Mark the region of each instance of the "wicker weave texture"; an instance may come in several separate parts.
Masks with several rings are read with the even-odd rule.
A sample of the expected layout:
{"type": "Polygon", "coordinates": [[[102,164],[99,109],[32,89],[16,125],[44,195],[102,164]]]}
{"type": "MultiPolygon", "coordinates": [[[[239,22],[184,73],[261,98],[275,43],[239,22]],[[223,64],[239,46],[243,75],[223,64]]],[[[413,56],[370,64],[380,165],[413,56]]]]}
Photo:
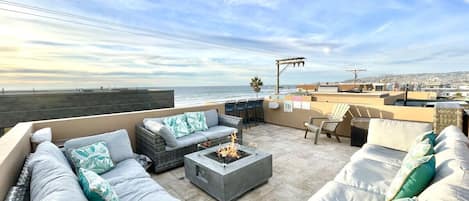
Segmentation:
{"type": "MultiPolygon", "coordinates": [[[[144,128],[143,124],[137,124],[136,127],[136,141],[137,145],[136,149],[137,153],[146,155],[152,159],[153,163],[152,169],[156,173],[162,172],[176,167],[182,166],[184,162],[184,155],[198,151],[198,144],[196,144],[173,150],[167,151],[166,148],[166,144],[164,140],[161,136],[150,131],[144,128]]],[[[238,129],[237,138],[238,136],[238,143],[242,145],[242,119],[240,118],[227,115],[219,115],[219,125],[223,125],[236,128],[238,129]]],[[[210,141],[210,146],[215,146],[227,142],[231,139],[225,136],[210,141]]]]}
{"type": "Polygon", "coordinates": [[[436,107],[435,110],[434,115],[433,126],[435,130],[436,133],[440,133],[444,128],[448,126],[453,125],[457,126],[458,128],[462,128],[463,124],[463,117],[464,111],[462,107],[456,108],[452,108],[436,107]]]}

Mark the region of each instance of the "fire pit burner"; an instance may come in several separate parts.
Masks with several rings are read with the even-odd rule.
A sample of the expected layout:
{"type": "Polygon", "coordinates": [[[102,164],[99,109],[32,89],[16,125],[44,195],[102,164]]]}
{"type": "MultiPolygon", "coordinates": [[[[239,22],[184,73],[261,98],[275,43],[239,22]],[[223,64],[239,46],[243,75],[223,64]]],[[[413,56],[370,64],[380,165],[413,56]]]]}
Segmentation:
{"type": "Polygon", "coordinates": [[[250,155],[250,154],[246,152],[241,150],[237,150],[238,153],[236,154],[240,157],[222,157],[218,152],[214,151],[207,154],[205,156],[220,163],[223,163],[228,164],[241,159],[250,155]]]}

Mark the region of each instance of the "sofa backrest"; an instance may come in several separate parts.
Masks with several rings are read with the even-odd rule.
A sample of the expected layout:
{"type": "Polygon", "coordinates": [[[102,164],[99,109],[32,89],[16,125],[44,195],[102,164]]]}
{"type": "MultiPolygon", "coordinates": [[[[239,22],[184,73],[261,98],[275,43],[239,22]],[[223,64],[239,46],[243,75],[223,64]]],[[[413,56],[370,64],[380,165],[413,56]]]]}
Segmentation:
{"type": "MultiPolygon", "coordinates": [[[[218,113],[216,109],[213,109],[209,110],[203,111],[205,115],[207,126],[210,127],[217,126],[218,124],[218,113]]],[[[159,123],[164,124],[163,121],[164,118],[167,118],[165,117],[157,117],[153,118],[146,118],[142,121],[155,121],[159,123]]],[[[170,116],[166,116],[168,117],[170,116]]]]}
{"type": "Polygon", "coordinates": [[[112,159],[116,163],[117,163],[126,159],[133,158],[133,152],[128,134],[126,130],[121,129],[119,130],[110,132],[102,134],[89,136],[85,137],[76,138],[69,140],[64,143],[64,147],[66,151],[88,145],[98,142],[102,141],[106,142],[108,148],[112,159]]]}
{"type": "Polygon", "coordinates": [[[448,200],[450,201],[469,200],[469,142],[459,128],[454,129],[450,126],[443,130],[438,137],[437,143],[435,147],[436,170],[436,174],[433,179],[431,184],[418,196],[419,200],[425,200],[430,201],[435,200],[448,200]]]}
{"type": "Polygon", "coordinates": [[[205,111],[204,112],[206,119],[207,126],[210,127],[217,126],[219,124],[218,119],[218,111],[217,113],[216,109],[213,109],[205,111]]]}
{"type": "Polygon", "coordinates": [[[27,164],[32,172],[30,188],[30,200],[34,201],[45,200],[68,200],[85,201],[87,200],[84,195],[77,178],[61,150],[54,144],[46,141],[38,145],[36,152],[32,156],[31,160],[27,164]]]}
{"type": "Polygon", "coordinates": [[[415,140],[416,137],[428,131],[432,130],[432,124],[428,123],[414,122],[397,120],[383,119],[374,118],[370,120],[367,141],[367,143],[372,144],[383,146],[389,148],[407,152],[415,140]]]}

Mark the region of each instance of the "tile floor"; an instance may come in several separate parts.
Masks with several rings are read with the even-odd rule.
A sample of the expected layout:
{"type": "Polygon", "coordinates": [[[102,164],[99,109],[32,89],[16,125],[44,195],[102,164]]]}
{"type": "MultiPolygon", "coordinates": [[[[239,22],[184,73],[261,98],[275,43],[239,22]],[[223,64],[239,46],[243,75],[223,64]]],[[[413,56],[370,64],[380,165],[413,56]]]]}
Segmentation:
{"type": "MultiPolygon", "coordinates": [[[[303,130],[296,129],[269,124],[261,124],[243,131],[245,145],[255,146],[260,149],[273,155],[273,176],[268,182],[248,192],[239,198],[240,201],[260,201],[264,200],[269,201],[305,201],[324,185],[327,181],[332,180],[344,165],[348,162],[350,157],[358,148],[350,146],[350,139],[341,137],[342,143],[338,143],[334,138],[327,138],[326,135],[320,135],[317,146],[313,144],[313,135],[309,134],[307,139],[303,138],[304,134],[303,130]]],[[[170,193],[181,200],[194,201],[212,201],[214,199],[184,178],[184,169],[181,167],[159,174],[155,174],[151,176],[170,193]]]]}

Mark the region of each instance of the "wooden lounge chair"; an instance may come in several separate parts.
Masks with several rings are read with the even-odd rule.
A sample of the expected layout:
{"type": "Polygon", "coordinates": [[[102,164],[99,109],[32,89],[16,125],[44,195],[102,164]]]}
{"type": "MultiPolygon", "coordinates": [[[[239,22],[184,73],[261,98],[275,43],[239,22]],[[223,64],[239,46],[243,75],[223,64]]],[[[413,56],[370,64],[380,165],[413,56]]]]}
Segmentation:
{"type": "Polygon", "coordinates": [[[340,144],[340,140],[339,137],[336,132],[336,131],[338,124],[342,122],[344,118],[345,114],[346,114],[350,107],[348,104],[336,104],[333,109],[332,113],[328,115],[322,116],[311,116],[309,122],[305,122],[304,124],[305,128],[306,129],[304,138],[306,138],[309,131],[310,131],[316,134],[315,135],[314,144],[317,144],[317,140],[320,133],[324,131],[327,135],[329,138],[333,133],[340,144]],[[314,125],[313,122],[314,119],[323,119],[323,120],[319,126],[314,125]]]}

